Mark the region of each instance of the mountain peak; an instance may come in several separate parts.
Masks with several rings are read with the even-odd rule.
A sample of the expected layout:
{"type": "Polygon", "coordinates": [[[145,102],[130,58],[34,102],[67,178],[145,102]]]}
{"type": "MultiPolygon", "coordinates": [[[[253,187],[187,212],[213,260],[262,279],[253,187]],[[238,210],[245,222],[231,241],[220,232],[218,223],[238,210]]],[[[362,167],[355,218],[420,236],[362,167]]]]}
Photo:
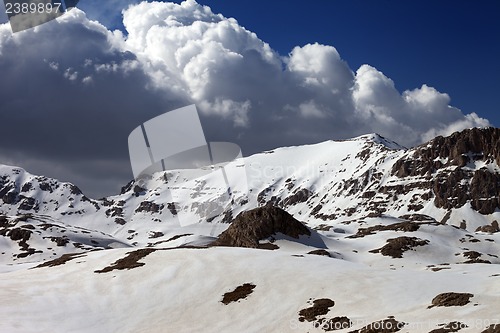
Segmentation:
{"type": "Polygon", "coordinates": [[[386,138],[381,135],[377,133],[371,133],[363,135],[356,137],[346,141],[366,141],[368,142],[377,144],[382,145],[392,150],[406,150],[407,148],[401,145],[396,142],[386,138]]]}

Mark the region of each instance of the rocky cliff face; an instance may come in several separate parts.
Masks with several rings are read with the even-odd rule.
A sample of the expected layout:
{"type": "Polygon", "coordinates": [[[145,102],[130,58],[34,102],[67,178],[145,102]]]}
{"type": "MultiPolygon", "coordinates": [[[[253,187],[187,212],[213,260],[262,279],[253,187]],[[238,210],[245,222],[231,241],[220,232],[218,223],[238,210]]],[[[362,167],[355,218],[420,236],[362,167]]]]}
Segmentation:
{"type": "Polygon", "coordinates": [[[412,149],[412,160],[404,159],[399,160],[393,167],[392,173],[400,177],[429,175],[436,171],[447,167],[454,166],[461,168],[467,166],[468,163],[472,163],[480,161],[490,164],[494,162],[500,166],[500,129],[491,127],[480,129],[478,128],[468,129],[461,132],[456,132],[447,137],[439,136],[429,142],[412,149]]]}
{"type": "Polygon", "coordinates": [[[404,157],[398,160],[394,165],[391,173],[399,178],[418,177],[423,178],[422,187],[431,190],[428,194],[434,196],[435,207],[448,209],[459,208],[469,202],[474,210],[485,215],[494,213],[500,206],[499,196],[500,192],[500,177],[499,173],[500,157],[500,129],[494,128],[481,129],[475,128],[455,133],[448,137],[438,137],[427,143],[417,147],[404,157]]]}

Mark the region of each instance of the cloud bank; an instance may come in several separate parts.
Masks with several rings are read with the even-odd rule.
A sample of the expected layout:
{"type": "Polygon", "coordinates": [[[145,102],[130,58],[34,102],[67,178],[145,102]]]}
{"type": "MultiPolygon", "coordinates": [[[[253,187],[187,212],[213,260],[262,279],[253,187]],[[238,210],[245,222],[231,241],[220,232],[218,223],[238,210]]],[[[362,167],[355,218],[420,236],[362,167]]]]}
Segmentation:
{"type": "Polygon", "coordinates": [[[415,145],[438,135],[476,126],[488,126],[489,122],[474,113],[466,114],[450,105],[450,96],[426,85],[400,93],[392,80],[372,66],[364,65],[354,71],[333,46],[314,43],[296,47],[287,55],[279,55],[255,34],[239,25],[237,21],[212,12],[210,8],[189,0],[179,4],[155,2],[132,5],[122,13],[126,33],[109,30],[98,22],[90,21],[82,11],[74,9],[59,19],[31,30],[12,35],[9,25],[0,25],[0,123],[5,124],[0,145],[0,162],[20,165],[32,171],[75,182],[92,195],[113,193],[132,176],[128,162],[127,137],[133,128],[156,115],[195,102],[202,114],[204,128],[208,141],[229,141],[238,143],[246,154],[285,145],[295,145],[331,139],[342,139],[375,131],[406,146],[415,145]]]}
{"type": "Polygon", "coordinates": [[[193,1],[186,1],[179,5],[171,3],[142,3],[124,11],[124,25],[129,33],[122,47],[137,55],[146,73],[151,79],[155,88],[170,91],[176,90],[193,99],[208,116],[212,115],[229,121],[245,137],[254,142],[261,142],[255,148],[267,141],[272,146],[279,144],[293,144],[332,138],[343,138],[370,132],[378,132],[408,146],[412,146],[439,134],[448,134],[452,131],[475,126],[488,126],[488,121],[474,114],[465,115],[458,109],[450,106],[450,97],[426,85],[400,94],[391,79],[375,68],[365,64],[354,72],[342,58],[333,46],[314,44],[296,47],[286,56],[282,57],[253,33],[240,26],[236,20],[219,15],[193,1]]]}

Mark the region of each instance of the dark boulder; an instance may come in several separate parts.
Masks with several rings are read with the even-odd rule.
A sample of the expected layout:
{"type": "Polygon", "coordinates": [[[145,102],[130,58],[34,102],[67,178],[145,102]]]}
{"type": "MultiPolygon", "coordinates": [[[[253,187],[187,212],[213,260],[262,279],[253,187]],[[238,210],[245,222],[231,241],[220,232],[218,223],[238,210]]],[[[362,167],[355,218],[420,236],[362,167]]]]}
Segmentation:
{"type": "Polygon", "coordinates": [[[248,211],[240,213],[232,222],[228,229],[221,234],[216,241],[211,244],[214,246],[230,246],[237,247],[260,248],[259,241],[271,238],[279,232],[290,237],[298,239],[302,235],[310,236],[311,232],[308,228],[285,211],[279,208],[271,206],[264,206],[248,211]]]}

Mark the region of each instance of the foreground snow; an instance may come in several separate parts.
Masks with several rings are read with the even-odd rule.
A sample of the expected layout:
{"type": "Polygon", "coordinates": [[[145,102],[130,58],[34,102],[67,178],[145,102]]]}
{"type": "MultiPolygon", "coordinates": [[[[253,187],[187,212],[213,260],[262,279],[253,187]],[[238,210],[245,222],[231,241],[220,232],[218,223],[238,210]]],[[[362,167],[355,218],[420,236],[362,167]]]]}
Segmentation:
{"type": "Polygon", "coordinates": [[[462,332],[479,332],[491,323],[499,322],[500,294],[500,277],[497,265],[452,265],[447,269],[432,271],[424,265],[407,266],[396,264],[392,270],[326,257],[306,254],[308,249],[304,247],[275,251],[233,248],[185,249],[158,250],[139,260],[144,266],[126,270],[115,270],[105,273],[95,273],[126,255],[131,249],[119,249],[89,253],[59,266],[21,270],[2,274],[0,281],[0,331],[5,332],[309,332],[324,331],[309,322],[298,322],[300,310],[306,308],[311,299],[329,298],[336,303],[324,318],[346,316],[355,324],[348,331],[391,316],[398,321],[408,323],[402,331],[415,332],[428,332],[442,324],[456,320],[470,326],[462,332]],[[428,308],[434,296],[444,292],[466,292],[474,295],[470,303],[464,306],[428,308]],[[255,284],[254,291],[244,299],[226,305],[221,302],[223,294],[245,283],[255,284]]]}

